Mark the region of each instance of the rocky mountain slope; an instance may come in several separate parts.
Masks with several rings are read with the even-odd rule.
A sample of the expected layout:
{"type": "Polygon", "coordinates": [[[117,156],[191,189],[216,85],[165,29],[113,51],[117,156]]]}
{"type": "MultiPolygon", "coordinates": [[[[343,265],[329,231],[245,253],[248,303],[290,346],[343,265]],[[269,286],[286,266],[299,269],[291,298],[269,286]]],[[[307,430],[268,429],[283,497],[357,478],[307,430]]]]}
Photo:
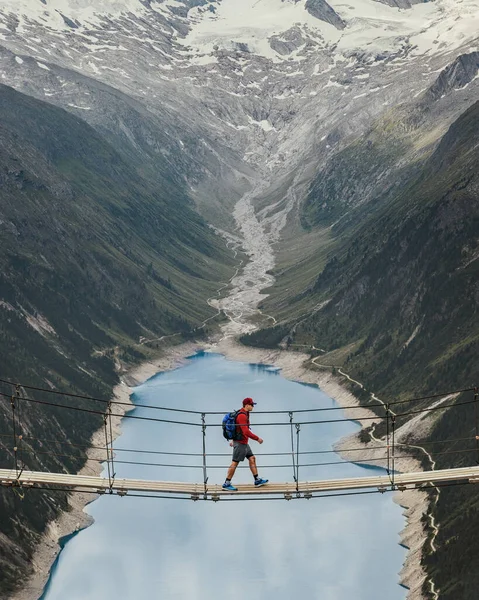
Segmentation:
{"type": "MultiPolygon", "coordinates": [[[[298,304],[318,307],[298,319],[285,319],[273,328],[259,331],[243,338],[244,343],[273,347],[281,343],[324,349],[319,363],[342,369],[383,399],[399,399],[444,390],[464,389],[476,385],[479,378],[477,359],[479,332],[477,316],[479,309],[479,104],[479,100],[452,124],[430,157],[414,171],[388,168],[389,187],[384,194],[378,187],[376,170],[362,169],[363,187],[369,182],[371,193],[368,210],[356,208],[331,227],[337,241],[324,268],[312,284],[295,298],[298,304]]],[[[477,546],[470,526],[479,521],[479,504],[474,486],[442,490],[437,496],[432,493],[434,512],[439,531],[433,546],[425,545],[423,561],[440,593],[432,596],[429,585],[424,585],[423,594],[428,598],[473,600],[477,583],[477,546]]],[[[425,443],[437,469],[474,464],[474,442],[456,443],[452,454],[444,454],[445,445],[438,440],[473,440],[476,433],[474,408],[469,406],[459,411],[450,409],[439,414],[426,438],[415,435],[414,444],[425,443]]],[[[314,212],[319,218],[331,219],[330,208],[317,193],[317,183],[311,187],[306,211],[309,216],[314,212]]],[[[330,176],[336,186],[329,197],[345,197],[341,192],[350,190],[350,181],[337,176],[342,164],[330,176]]],[[[268,312],[278,307],[285,315],[292,312],[293,297],[283,309],[273,293],[267,307],[268,312]]],[[[367,402],[371,397],[353,385],[355,391],[367,402]]],[[[340,213],[346,208],[331,201],[331,206],[340,213]]],[[[457,402],[471,401],[471,396],[458,396],[457,402]]],[[[358,147],[367,148],[366,138],[357,142],[358,147]]],[[[359,192],[367,199],[364,188],[359,192]]]]}
{"type": "MultiPolygon", "coordinates": [[[[113,359],[104,349],[118,346],[131,358],[144,351],[137,339],[192,328],[214,312],[196,299],[213,295],[217,280],[226,281],[234,270],[222,243],[192,210],[193,206],[235,247],[242,246],[250,261],[232,282],[233,293],[215,304],[230,317],[229,334],[256,327],[244,320],[252,315],[279,326],[254,335],[249,342],[275,344],[285,338],[338,350],[354,373],[386,394],[443,384],[474,376],[476,278],[475,127],[478,95],[478,0],[358,0],[352,4],[336,0],[27,0],[0,0],[0,68],[3,100],[2,179],[6,228],[1,305],[6,335],[18,352],[5,355],[6,376],[22,373],[41,383],[54,362],[55,385],[106,393],[114,381],[113,359]],[[22,348],[28,348],[20,363],[12,362],[22,348]]],[[[32,540],[57,507],[48,503],[34,527],[4,530],[25,555],[5,571],[4,588],[26,567],[32,540]]]]}
{"type": "MultiPolygon", "coordinates": [[[[126,158],[82,120],[62,110],[0,85],[0,183],[2,194],[0,213],[1,238],[0,313],[2,379],[108,398],[120,375],[122,363],[131,364],[149,355],[150,349],[139,341],[180,333],[187,336],[216,312],[205,302],[221,285],[219,277],[228,278],[234,265],[222,243],[192,209],[186,190],[177,182],[166,161],[157,161],[157,174],[154,182],[140,175],[126,158]]],[[[0,598],[32,568],[29,563],[35,542],[49,519],[66,506],[64,494],[28,496],[22,501],[10,490],[0,489],[0,598]]],[[[35,406],[23,410],[22,435],[54,440],[66,439],[82,447],[102,421],[90,414],[79,420],[78,414],[35,406]]],[[[84,450],[69,451],[60,443],[39,444],[34,440],[22,443],[23,458],[28,468],[78,469],[85,461],[84,450]]],[[[13,465],[12,416],[9,398],[0,398],[0,462],[4,468],[13,465]]],[[[1,393],[12,394],[11,386],[1,385],[1,393]]]]}

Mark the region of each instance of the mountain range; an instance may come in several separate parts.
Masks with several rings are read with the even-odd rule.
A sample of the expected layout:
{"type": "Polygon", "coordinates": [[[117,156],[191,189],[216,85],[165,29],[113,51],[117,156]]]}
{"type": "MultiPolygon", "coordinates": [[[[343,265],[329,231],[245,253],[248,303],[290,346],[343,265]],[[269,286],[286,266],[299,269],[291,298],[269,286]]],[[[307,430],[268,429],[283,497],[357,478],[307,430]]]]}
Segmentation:
{"type": "MultiPolygon", "coordinates": [[[[6,379],[21,379],[85,393],[108,395],[125,365],[152,355],[161,337],[208,335],[223,320],[226,333],[242,333],[244,344],[322,349],[325,364],[344,369],[379,394],[403,398],[408,394],[478,384],[478,265],[479,5],[477,0],[354,0],[95,0],[0,0],[0,159],[2,251],[0,317],[5,343],[1,360],[6,379]],[[231,279],[230,293],[217,293],[231,279]]],[[[469,490],[447,490],[434,507],[443,520],[437,553],[424,553],[424,566],[437,582],[441,600],[473,599],[479,569],[460,570],[461,544],[476,548],[462,513],[479,520],[479,507],[469,490]]],[[[28,573],[32,548],[47,521],[65,506],[66,499],[45,501],[36,519],[33,505],[22,504],[28,528],[12,527],[10,517],[0,518],[0,589],[7,594],[20,574],[28,573]]],[[[473,426],[466,418],[448,422],[444,417],[431,434],[470,435],[473,426]]],[[[12,514],[11,496],[0,491],[3,515],[12,514]]],[[[91,433],[97,424],[94,418],[78,428],[79,439],[91,433]]],[[[7,428],[9,403],[0,412],[1,427],[7,428]]],[[[457,455],[455,465],[470,458],[457,455]]]]}

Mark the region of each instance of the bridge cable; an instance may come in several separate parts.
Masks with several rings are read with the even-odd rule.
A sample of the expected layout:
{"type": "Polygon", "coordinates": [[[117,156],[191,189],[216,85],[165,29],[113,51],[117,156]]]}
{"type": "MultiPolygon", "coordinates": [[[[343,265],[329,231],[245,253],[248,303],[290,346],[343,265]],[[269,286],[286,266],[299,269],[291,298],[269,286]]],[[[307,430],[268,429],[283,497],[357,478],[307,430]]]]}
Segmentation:
{"type": "MultiPolygon", "coordinates": [[[[385,457],[376,457],[378,458],[359,459],[351,461],[341,460],[316,463],[303,463],[298,466],[302,467],[316,467],[338,465],[360,464],[374,462],[382,462],[386,460],[385,457]]],[[[139,466],[144,466],[168,468],[176,468],[203,469],[203,465],[172,464],[134,461],[115,460],[116,464],[125,464],[139,466]]],[[[65,458],[76,459],[83,458],[88,462],[104,463],[106,459],[85,458],[84,456],[43,451],[35,451],[35,455],[46,455],[61,458],[65,458]]],[[[434,453],[434,456],[452,455],[473,453],[477,452],[475,448],[467,448],[463,449],[434,453]]],[[[281,464],[279,465],[262,465],[263,468],[273,469],[278,468],[291,468],[291,464],[281,464]]],[[[212,469],[224,469],[225,465],[208,465],[212,469]]],[[[239,466],[238,469],[248,469],[248,466],[239,466]]],[[[0,450],[9,451],[6,449],[0,449],[0,450]]]]}
{"type": "MultiPolygon", "coordinates": [[[[107,450],[104,446],[91,445],[85,444],[77,444],[66,441],[28,436],[23,436],[23,441],[35,441],[43,443],[51,443],[71,446],[72,448],[99,450],[107,450]]],[[[135,449],[129,448],[114,448],[114,452],[123,452],[158,455],[186,456],[195,457],[200,456],[200,453],[188,453],[148,450],[135,449]]],[[[448,443],[454,443],[462,441],[476,441],[476,435],[466,437],[429,441],[420,441],[421,445],[430,445],[448,443]]],[[[338,454],[337,450],[319,450],[315,451],[300,451],[299,455],[324,454],[338,454]]],[[[264,453],[256,453],[256,456],[291,456],[291,451],[286,452],[264,453]]],[[[363,452],[366,447],[357,447],[353,448],[341,448],[339,453],[354,452],[363,452]]],[[[232,453],[207,453],[207,457],[217,456],[228,457],[232,453]]],[[[416,448],[417,444],[397,443],[397,445],[406,448],[416,448]]],[[[0,438],[11,438],[11,433],[0,434],[0,438]]],[[[386,445],[374,446],[374,450],[386,449],[386,445]]]]}
{"type": "MultiPolygon", "coordinates": [[[[112,416],[128,419],[134,419],[155,422],[202,427],[200,423],[187,422],[136,415],[112,413],[112,416]]],[[[462,406],[472,404],[475,400],[458,403],[420,409],[397,414],[398,417],[408,416],[414,414],[418,414],[462,406]]],[[[44,405],[101,415],[104,416],[104,412],[77,407],[73,407],[31,399],[32,398],[24,398],[24,401],[44,405]]],[[[349,422],[348,418],[340,419],[328,419],[300,422],[301,425],[310,425],[349,422]]],[[[290,424],[286,422],[268,422],[264,423],[257,423],[256,426],[286,426],[290,424]]],[[[354,420],[359,422],[366,421],[374,421],[381,417],[377,416],[371,417],[355,417],[354,420]]],[[[210,423],[209,427],[222,427],[222,423],[210,423]]]]}
{"type": "MultiPolygon", "coordinates": [[[[67,397],[83,399],[99,402],[107,404],[110,402],[115,405],[131,406],[131,403],[97,398],[91,396],[76,394],[21,384],[16,384],[8,380],[0,379],[0,383],[4,383],[11,386],[19,385],[23,388],[52,394],[62,395],[67,397]]],[[[478,387],[470,387],[448,392],[446,392],[391,402],[391,406],[395,405],[421,401],[471,391],[475,391],[478,387]]],[[[317,412],[335,410],[346,410],[365,408],[382,408],[384,404],[369,404],[365,406],[344,406],[320,408],[308,409],[300,409],[293,412],[317,412]]],[[[201,411],[190,410],[167,407],[161,407],[143,404],[135,404],[135,407],[152,409],[202,415],[201,411]]],[[[284,410],[282,411],[256,411],[256,414],[288,414],[290,411],[284,410]]],[[[223,411],[206,411],[205,415],[216,415],[223,414],[223,411]]]]}
{"type": "MultiPolygon", "coordinates": [[[[127,418],[155,422],[201,427],[201,423],[187,422],[136,415],[112,413],[112,417],[127,418]]],[[[27,402],[72,410],[104,416],[105,412],[73,406],[70,406],[43,401],[25,397],[23,400],[27,402]]],[[[475,399],[460,403],[451,404],[419,409],[405,412],[397,414],[397,417],[401,417],[428,412],[466,405],[474,403],[475,399]]],[[[301,425],[328,424],[332,423],[349,422],[348,418],[340,419],[328,419],[300,422],[301,425]]],[[[291,423],[286,422],[268,422],[264,423],[258,423],[257,426],[286,426],[291,423]]],[[[375,416],[371,417],[356,417],[354,420],[361,422],[366,421],[373,421],[381,417],[375,416]]],[[[209,427],[222,427],[222,423],[211,423],[209,427]]],[[[6,394],[0,392],[0,396],[11,397],[6,394]]],[[[288,411],[293,413],[298,411],[288,411]]],[[[205,415],[210,413],[205,412],[205,415]]]]}

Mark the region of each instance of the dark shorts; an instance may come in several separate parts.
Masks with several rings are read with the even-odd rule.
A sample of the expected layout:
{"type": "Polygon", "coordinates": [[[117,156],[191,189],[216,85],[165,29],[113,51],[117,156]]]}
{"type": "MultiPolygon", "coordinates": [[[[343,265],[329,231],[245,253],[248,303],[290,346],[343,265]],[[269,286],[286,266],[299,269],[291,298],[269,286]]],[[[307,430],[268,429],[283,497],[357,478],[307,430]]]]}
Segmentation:
{"type": "Polygon", "coordinates": [[[249,459],[249,458],[254,456],[249,444],[242,444],[237,441],[233,441],[233,451],[232,462],[242,462],[245,458],[249,459]]]}

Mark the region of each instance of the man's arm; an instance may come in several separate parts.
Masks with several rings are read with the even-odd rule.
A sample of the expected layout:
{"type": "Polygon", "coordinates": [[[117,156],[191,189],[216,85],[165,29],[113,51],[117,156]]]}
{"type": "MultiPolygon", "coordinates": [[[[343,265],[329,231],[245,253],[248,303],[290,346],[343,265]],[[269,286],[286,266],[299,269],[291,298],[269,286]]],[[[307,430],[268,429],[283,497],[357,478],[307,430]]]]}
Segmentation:
{"type": "Polygon", "coordinates": [[[244,437],[252,439],[258,441],[261,439],[256,435],[249,429],[248,424],[247,416],[243,413],[239,413],[237,417],[237,425],[239,426],[244,437]]]}

